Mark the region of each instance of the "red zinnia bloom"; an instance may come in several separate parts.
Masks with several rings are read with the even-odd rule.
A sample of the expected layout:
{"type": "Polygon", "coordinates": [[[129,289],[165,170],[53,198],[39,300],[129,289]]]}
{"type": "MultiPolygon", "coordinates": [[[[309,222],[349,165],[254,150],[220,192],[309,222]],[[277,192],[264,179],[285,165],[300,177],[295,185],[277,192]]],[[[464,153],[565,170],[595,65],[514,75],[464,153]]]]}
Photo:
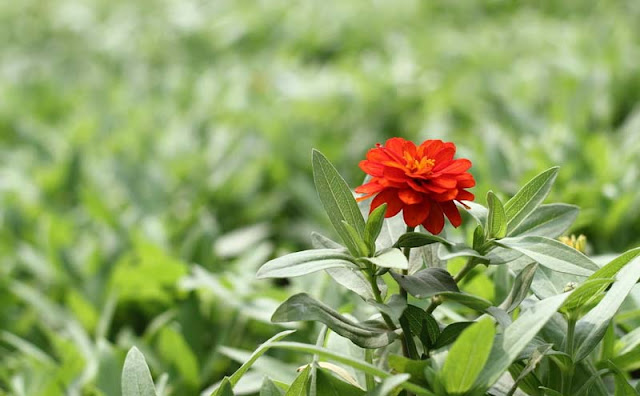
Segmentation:
{"type": "Polygon", "coordinates": [[[370,211],[387,202],[386,218],[394,216],[402,210],[405,223],[412,228],[420,224],[433,234],[439,234],[444,226],[444,214],[455,228],[463,222],[454,201],[474,200],[474,195],[464,189],[475,186],[474,177],[467,171],[472,165],[468,159],[453,159],[456,149],[454,143],[437,140],[427,140],[417,147],[413,142],[398,137],[387,140],[384,146],[377,144],[375,148],[369,150],[366,157],[359,165],[361,169],[373,177],[369,182],[356,188],[355,191],[366,195],[357,200],[361,201],[375,195],[370,211]]]}

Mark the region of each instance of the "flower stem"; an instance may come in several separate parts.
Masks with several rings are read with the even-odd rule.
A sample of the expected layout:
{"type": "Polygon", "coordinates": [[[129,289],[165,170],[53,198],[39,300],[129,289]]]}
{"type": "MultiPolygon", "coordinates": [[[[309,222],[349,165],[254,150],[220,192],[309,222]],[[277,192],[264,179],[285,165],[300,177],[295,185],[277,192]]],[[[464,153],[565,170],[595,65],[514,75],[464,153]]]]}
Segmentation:
{"type": "MultiPolygon", "coordinates": [[[[370,283],[375,298],[378,303],[383,304],[384,302],[381,295],[381,292],[377,284],[376,276],[374,273],[370,272],[367,277],[370,283]]],[[[383,319],[389,328],[391,330],[395,330],[396,326],[388,315],[384,312],[380,312],[383,319]]]]}
{"type": "MultiPolygon", "coordinates": [[[[407,263],[410,259],[410,253],[411,249],[410,247],[406,247],[403,249],[403,253],[407,260],[407,263]]],[[[408,297],[407,291],[400,285],[399,286],[401,295],[404,297],[405,301],[408,297]]],[[[415,227],[407,226],[406,231],[406,233],[413,232],[415,229],[415,227]]],[[[408,273],[408,270],[404,270],[401,272],[405,275],[409,274],[408,273]]]]}
{"type": "MultiPolygon", "coordinates": [[[[573,357],[574,339],[575,330],[576,324],[576,319],[570,316],[568,319],[567,336],[565,346],[565,352],[571,357],[573,357]]],[[[563,373],[562,390],[562,394],[567,395],[571,394],[572,383],[574,371],[573,359],[567,372],[563,373]]]]}

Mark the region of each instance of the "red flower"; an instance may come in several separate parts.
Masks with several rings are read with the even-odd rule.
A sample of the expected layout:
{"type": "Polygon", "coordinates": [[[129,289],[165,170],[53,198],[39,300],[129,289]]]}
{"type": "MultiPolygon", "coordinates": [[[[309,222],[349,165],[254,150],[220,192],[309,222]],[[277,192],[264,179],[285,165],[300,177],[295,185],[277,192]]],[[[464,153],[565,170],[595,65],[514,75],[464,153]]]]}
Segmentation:
{"type": "Polygon", "coordinates": [[[361,161],[359,167],[373,178],[369,182],[356,188],[355,192],[367,195],[358,198],[358,202],[376,195],[371,204],[371,212],[384,203],[388,204],[385,217],[393,217],[402,210],[405,223],[412,228],[420,224],[433,234],[439,234],[444,226],[444,214],[455,228],[462,223],[460,214],[454,202],[465,200],[472,201],[475,195],[465,190],[476,185],[473,176],[467,171],[472,165],[468,159],[453,159],[456,149],[454,143],[437,140],[427,140],[417,147],[413,142],[398,137],[387,140],[384,147],[378,144],[367,152],[366,160],[361,161]]]}

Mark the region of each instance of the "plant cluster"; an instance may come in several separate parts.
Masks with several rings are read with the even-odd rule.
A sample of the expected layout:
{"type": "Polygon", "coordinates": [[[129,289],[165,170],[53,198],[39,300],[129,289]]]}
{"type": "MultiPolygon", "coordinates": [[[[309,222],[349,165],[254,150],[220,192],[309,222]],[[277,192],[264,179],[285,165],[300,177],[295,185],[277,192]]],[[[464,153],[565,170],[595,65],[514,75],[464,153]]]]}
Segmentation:
{"type": "MultiPolygon", "coordinates": [[[[640,342],[640,330],[635,329],[619,337],[623,330],[614,325],[613,318],[640,278],[640,248],[632,249],[600,266],[579,250],[584,244],[584,238],[557,240],[575,219],[578,209],[572,205],[557,203],[543,204],[559,171],[552,167],[533,178],[505,203],[493,192],[487,193],[487,207],[470,201],[474,196],[463,189],[473,187],[473,178],[466,172],[472,163],[462,159],[454,159],[455,145],[431,140],[418,146],[397,137],[370,151],[362,166],[373,178],[356,190],[375,197],[366,220],[346,182],[322,153],[313,152],[314,179],[318,194],[342,244],[314,232],[312,237],[315,248],[282,256],[263,265],[256,275],[260,278],[291,278],[325,271],[339,285],[353,292],[376,313],[362,321],[334,309],[304,292],[292,296],[278,307],[271,318],[273,322],[312,321],[322,323],[315,345],[281,340],[293,332],[284,330],[261,345],[233,375],[225,378],[211,395],[228,396],[253,363],[270,348],[301,352],[312,356],[291,384],[265,378],[260,395],[542,395],[637,395],[640,385],[634,387],[628,372],[640,368],[640,359],[636,348],[640,342]],[[502,301],[496,304],[478,295],[461,290],[460,285],[476,271],[498,271],[505,284],[512,285],[502,301]],[[469,243],[442,236],[440,223],[444,212],[455,227],[462,221],[453,202],[459,202],[477,224],[469,243]],[[330,332],[349,340],[362,351],[362,359],[325,347],[330,332]],[[447,261],[463,257],[467,261],[454,275],[447,270],[447,261]],[[348,367],[363,374],[362,380],[346,371],[348,367]]],[[[143,379],[151,389],[150,375],[138,350],[131,351],[125,365],[123,387],[139,386],[143,379]]],[[[636,321],[639,310],[632,311],[636,321]]]]}

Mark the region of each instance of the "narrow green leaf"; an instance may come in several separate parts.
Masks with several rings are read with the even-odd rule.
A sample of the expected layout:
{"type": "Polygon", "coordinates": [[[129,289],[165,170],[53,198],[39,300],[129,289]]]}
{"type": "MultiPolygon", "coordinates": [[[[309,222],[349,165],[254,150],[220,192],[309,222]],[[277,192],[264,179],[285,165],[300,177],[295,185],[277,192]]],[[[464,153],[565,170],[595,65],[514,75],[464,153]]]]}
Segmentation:
{"type": "Polygon", "coordinates": [[[579,361],[585,358],[598,344],[605,334],[607,326],[629,293],[640,277],[640,259],[636,258],[630,264],[623,267],[616,276],[617,280],[611,287],[598,305],[577,322],[575,333],[575,343],[576,347],[575,351],[574,360],[579,361]]]}
{"type": "Polygon", "coordinates": [[[541,386],[540,389],[543,390],[544,390],[546,396],[567,396],[557,391],[547,387],[541,386]]]}
{"type": "Polygon", "coordinates": [[[508,236],[543,236],[551,238],[557,238],[569,229],[576,219],[579,213],[579,208],[574,205],[559,203],[553,203],[539,206],[517,227],[510,232],[508,236]]]}
{"type": "Polygon", "coordinates": [[[599,269],[595,263],[583,254],[576,250],[556,240],[544,237],[532,236],[505,238],[497,242],[500,245],[517,251],[527,256],[541,265],[546,267],[554,271],[559,272],[582,276],[589,276],[599,269]]]}
{"type": "Polygon", "coordinates": [[[235,386],[242,376],[246,373],[256,360],[266,352],[269,348],[272,343],[276,342],[293,333],[296,330],[286,330],[275,335],[266,341],[262,344],[252,353],[247,361],[243,364],[241,366],[229,379],[232,386],[235,386]]]}
{"type": "Polygon", "coordinates": [[[308,393],[307,388],[308,380],[311,372],[312,366],[308,365],[296,378],[291,385],[284,396],[307,396],[308,393]]]}
{"type": "Polygon", "coordinates": [[[476,382],[476,387],[482,390],[485,390],[495,383],[522,351],[556,312],[568,296],[568,294],[563,294],[540,301],[520,314],[520,315],[512,324],[505,328],[503,336],[495,342],[488,360],[476,382]]]}
{"type": "Polygon", "coordinates": [[[438,349],[448,345],[454,342],[462,332],[468,327],[474,323],[470,321],[468,322],[455,322],[446,326],[441,332],[432,348],[433,349],[438,349]]]}
{"type": "Polygon", "coordinates": [[[480,225],[484,226],[486,224],[488,215],[488,209],[482,205],[478,203],[471,201],[465,201],[465,205],[469,207],[467,211],[476,221],[480,225]]]}
{"type": "Polygon", "coordinates": [[[413,248],[428,245],[434,243],[441,243],[449,245],[453,245],[451,242],[439,236],[416,232],[409,232],[400,236],[400,237],[394,246],[402,248],[405,247],[413,248]]]}
{"type": "MultiPolygon", "coordinates": [[[[331,268],[326,270],[325,270],[331,277],[335,281],[339,284],[361,296],[364,300],[375,299],[370,283],[359,269],[347,268],[331,268]]],[[[377,279],[378,287],[384,296],[387,286],[379,276],[377,279]]]]}
{"type": "Polygon", "coordinates": [[[520,304],[528,294],[538,266],[538,263],[531,263],[521,271],[516,277],[512,288],[508,296],[500,305],[500,307],[509,313],[513,312],[520,304]]]}
{"type": "Polygon", "coordinates": [[[256,274],[257,278],[283,278],[300,276],[330,268],[349,268],[358,269],[351,256],[338,250],[330,249],[313,249],[293,253],[274,259],[268,262],[261,267],[256,274]]]}
{"type": "Polygon", "coordinates": [[[530,214],[541,204],[548,194],[557,176],[559,167],[553,167],[543,172],[536,176],[517,192],[515,196],[510,199],[504,206],[506,216],[508,220],[507,232],[510,232],[518,227],[526,218],[530,214]]]}
{"type": "Polygon", "coordinates": [[[346,252],[346,248],[340,244],[325,236],[314,231],[311,234],[311,242],[314,249],[329,249],[341,251],[346,252]]]}
{"type": "Polygon", "coordinates": [[[408,262],[406,258],[402,252],[398,249],[394,248],[390,248],[384,250],[376,255],[375,257],[366,258],[366,260],[379,267],[401,269],[408,269],[408,262]]]}
{"type": "Polygon", "coordinates": [[[487,202],[489,210],[487,221],[487,230],[486,230],[488,238],[495,238],[499,239],[505,237],[507,230],[507,219],[503,205],[499,198],[490,190],[487,194],[487,202]]]}
{"type": "Polygon", "coordinates": [[[584,306],[594,301],[594,299],[601,297],[601,293],[615,280],[610,278],[611,279],[588,279],[577,287],[571,294],[560,309],[562,311],[572,315],[578,311],[584,306]]]}
{"type": "Polygon", "coordinates": [[[210,395],[213,396],[234,396],[233,390],[232,389],[233,385],[232,385],[230,380],[229,377],[224,377],[224,378],[217,389],[210,395]]]}
{"type": "Polygon", "coordinates": [[[313,150],[313,170],[314,180],[319,197],[334,227],[349,249],[354,256],[358,252],[357,247],[349,243],[351,238],[342,223],[344,221],[352,226],[361,237],[364,236],[365,222],[351,191],[347,184],[327,158],[317,150],[313,150]]]}
{"type": "MultiPolygon", "coordinates": [[[[317,346],[294,342],[276,342],[269,347],[297,351],[312,354],[316,354],[323,358],[347,365],[368,374],[384,379],[392,376],[391,374],[369,363],[323,348],[317,346]]],[[[399,385],[404,389],[421,396],[436,396],[434,393],[418,385],[408,382],[399,385]]]]}
{"type": "Polygon", "coordinates": [[[371,396],[386,396],[393,395],[394,390],[401,385],[409,380],[410,376],[407,374],[399,374],[390,377],[386,379],[368,395],[371,396]]]}
{"type": "Polygon", "coordinates": [[[263,381],[259,396],[281,396],[285,393],[280,388],[273,383],[269,378],[265,377],[263,381]]]}
{"type": "Polygon", "coordinates": [[[441,380],[446,390],[449,394],[462,395],[471,389],[475,381],[489,357],[494,340],[495,332],[494,322],[487,317],[471,325],[462,332],[450,349],[441,373],[441,380]]]}
{"type": "Polygon", "coordinates": [[[417,272],[412,275],[405,275],[393,272],[391,274],[396,281],[401,285],[403,289],[416,298],[424,299],[446,291],[459,292],[458,286],[449,272],[440,268],[427,268],[417,272]]]}
{"type": "Polygon", "coordinates": [[[588,280],[603,278],[612,278],[625,266],[632,260],[637,257],[640,253],[640,248],[636,248],[628,251],[620,255],[598,270],[591,275],[588,280]]]}
{"type": "Polygon", "coordinates": [[[347,395],[360,396],[364,396],[365,392],[364,390],[346,382],[341,380],[325,369],[321,368],[317,370],[317,391],[319,395],[326,396],[342,396],[347,395]]]}
{"type": "Polygon", "coordinates": [[[301,293],[293,296],[280,305],[271,318],[272,322],[311,321],[320,321],[326,325],[339,335],[349,339],[357,345],[364,348],[377,348],[388,345],[398,336],[395,333],[384,328],[373,327],[367,324],[357,323],[350,320],[329,307],[311,297],[305,293],[301,293]]]}
{"type": "Polygon", "coordinates": [[[369,252],[369,247],[363,238],[354,227],[348,224],[345,220],[341,221],[342,225],[346,231],[348,236],[350,239],[349,245],[350,244],[357,247],[357,257],[365,257],[369,256],[370,250],[369,252]]]}
{"type": "Polygon", "coordinates": [[[458,257],[475,257],[483,260],[487,260],[482,254],[475,250],[470,248],[465,244],[460,243],[460,244],[449,245],[443,244],[439,245],[438,257],[442,260],[449,260],[458,257]]]}
{"type": "Polygon", "coordinates": [[[398,294],[393,294],[390,298],[386,303],[379,303],[372,299],[366,301],[370,304],[375,307],[381,312],[386,314],[395,322],[397,322],[407,307],[407,302],[405,298],[398,294]]]}
{"type": "Polygon", "coordinates": [[[123,369],[121,383],[123,396],[156,396],[156,392],[149,368],[143,355],[136,347],[132,347],[127,354],[123,369]]]}
{"type": "Polygon", "coordinates": [[[513,386],[510,390],[514,393],[517,388],[519,383],[524,380],[527,375],[534,371],[537,366],[542,360],[549,351],[552,350],[553,344],[544,344],[534,350],[533,354],[531,356],[528,360],[527,365],[521,370],[519,374],[515,379],[513,386]]]}
{"type": "Polygon", "coordinates": [[[368,247],[371,253],[376,251],[376,241],[381,232],[387,207],[387,203],[381,205],[372,212],[370,214],[367,220],[365,225],[364,236],[364,240],[368,247]]]}

